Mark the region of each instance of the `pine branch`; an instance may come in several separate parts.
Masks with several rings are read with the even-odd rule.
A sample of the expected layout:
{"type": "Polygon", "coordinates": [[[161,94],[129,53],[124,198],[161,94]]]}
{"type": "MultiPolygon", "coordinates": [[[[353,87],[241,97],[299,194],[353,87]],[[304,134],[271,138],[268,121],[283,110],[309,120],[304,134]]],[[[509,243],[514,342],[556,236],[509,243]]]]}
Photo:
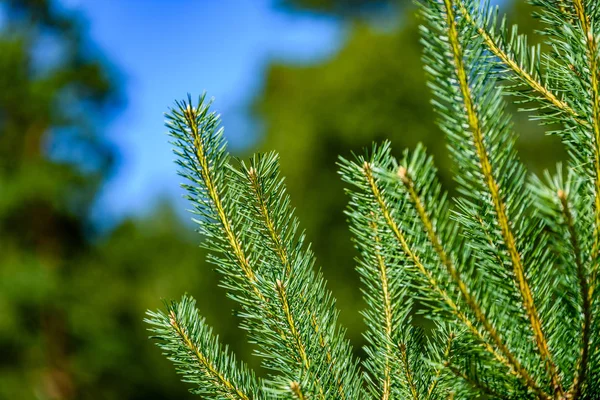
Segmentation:
{"type": "Polygon", "coordinates": [[[194,393],[220,399],[235,399],[246,400],[262,398],[260,381],[256,379],[244,365],[238,364],[233,356],[227,354],[227,348],[223,349],[203,320],[199,318],[195,306],[195,301],[185,295],[180,302],[167,304],[167,312],[148,312],[149,319],[144,320],[149,324],[159,347],[164,351],[168,358],[174,362],[185,381],[195,385],[194,393]]]}
{"type": "MultiPolygon", "coordinates": [[[[384,349],[383,384],[381,396],[382,400],[387,400],[390,398],[392,389],[392,360],[396,358],[396,354],[393,350],[394,339],[392,335],[395,327],[394,324],[394,310],[392,306],[392,295],[396,301],[397,297],[392,294],[393,289],[390,286],[388,267],[385,259],[380,250],[382,245],[378,232],[377,224],[374,221],[371,225],[375,242],[377,247],[374,249],[376,262],[379,274],[379,280],[378,285],[381,289],[381,299],[383,306],[383,333],[384,349]]],[[[371,320],[369,326],[377,326],[371,320]]],[[[375,294],[369,293],[373,298],[375,294]]],[[[368,275],[367,271],[362,275],[368,275]]],[[[378,371],[372,371],[373,374],[378,371]]]]}
{"type": "Polygon", "coordinates": [[[546,184],[536,177],[530,187],[536,198],[536,207],[544,221],[553,238],[551,242],[557,257],[558,275],[574,277],[572,282],[567,282],[556,288],[557,298],[557,318],[564,321],[569,321],[569,313],[577,317],[569,324],[573,326],[570,332],[565,332],[564,343],[574,342],[573,337],[580,337],[578,357],[573,357],[562,369],[573,372],[572,384],[567,393],[568,398],[580,398],[588,369],[590,353],[592,322],[591,318],[592,313],[588,279],[589,275],[588,261],[590,257],[589,249],[582,248],[581,241],[586,235],[582,232],[592,232],[593,220],[589,221],[580,217],[584,211],[587,205],[580,194],[583,181],[573,176],[572,171],[564,182],[561,165],[555,177],[546,172],[546,184]],[[566,313],[560,309],[570,311],[566,313]],[[562,264],[564,269],[559,268],[562,264]]]}
{"type": "Polygon", "coordinates": [[[436,368],[434,376],[430,385],[427,391],[427,400],[430,400],[435,392],[439,384],[446,366],[449,362],[453,344],[455,337],[454,332],[449,332],[446,342],[446,345],[443,351],[441,359],[443,364],[436,368]]]}
{"type": "Polygon", "coordinates": [[[537,345],[551,377],[554,386],[562,393],[560,380],[553,362],[535,305],[531,289],[526,278],[521,256],[515,242],[514,234],[510,226],[505,204],[501,197],[498,183],[493,175],[493,171],[483,137],[484,133],[477,113],[469,84],[457,27],[454,12],[454,7],[451,0],[444,0],[445,9],[447,17],[448,38],[454,60],[458,85],[462,95],[470,129],[473,135],[473,140],[479,160],[481,170],[486,181],[497,216],[505,244],[508,249],[513,266],[516,280],[523,299],[523,304],[530,320],[537,345]]]}
{"type": "Polygon", "coordinates": [[[220,122],[218,116],[213,113],[209,113],[209,105],[205,104],[205,95],[198,100],[198,105],[194,107],[189,96],[187,102],[176,102],[178,109],[172,110],[171,114],[167,116],[167,123],[171,136],[175,139],[176,153],[179,157],[178,163],[182,169],[180,173],[196,186],[187,186],[191,196],[190,200],[198,202],[196,212],[210,224],[204,224],[200,221],[201,232],[207,236],[222,236],[234,255],[237,264],[243,273],[246,281],[251,285],[255,296],[262,301],[266,301],[256,286],[257,278],[242,247],[240,239],[234,229],[231,216],[226,210],[222,197],[224,182],[224,169],[228,162],[228,155],[225,151],[222,130],[218,128],[220,122]],[[191,171],[188,176],[187,170],[191,171]]]}
{"type": "Polygon", "coordinates": [[[416,378],[413,371],[412,371],[408,356],[406,345],[402,343],[400,343],[397,350],[400,352],[400,357],[402,365],[402,370],[413,400],[419,400],[419,393],[416,384],[416,378]]]}
{"type": "MultiPolygon", "coordinates": [[[[351,229],[355,236],[355,243],[361,254],[358,270],[364,285],[363,294],[368,307],[363,314],[369,330],[365,336],[369,345],[366,347],[367,359],[364,364],[369,374],[372,397],[383,399],[408,396],[413,398],[422,396],[425,385],[416,382],[429,379],[429,373],[422,361],[424,346],[420,345],[410,324],[409,314],[412,309],[412,303],[408,298],[407,291],[401,287],[406,284],[406,278],[402,278],[399,267],[402,260],[393,248],[387,245],[387,225],[382,215],[367,204],[357,194],[351,193],[351,207],[348,213],[352,221],[351,229]],[[423,373],[414,373],[415,369],[423,373]]],[[[343,171],[350,167],[356,167],[355,171],[363,176],[360,167],[343,162],[343,171]]],[[[353,179],[345,171],[344,180],[353,179]]]]}
{"type": "MultiPolygon", "coordinates": [[[[522,366],[515,356],[507,347],[493,325],[484,314],[478,302],[471,294],[451,258],[446,252],[436,231],[436,227],[430,218],[422,200],[415,187],[415,183],[411,177],[408,169],[410,164],[414,170],[435,171],[431,160],[425,161],[421,155],[421,151],[419,147],[409,163],[407,156],[405,163],[398,168],[396,178],[404,186],[411,204],[414,208],[417,215],[427,236],[430,245],[438,256],[441,264],[445,267],[449,275],[458,288],[463,299],[475,317],[477,323],[481,325],[497,347],[504,356],[496,358],[514,371],[535,391],[540,390],[522,366]]],[[[432,174],[431,178],[421,178],[425,187],[432,188],[433,194],[428,194],[433,204],[437,206],[436,214],[439,222],[445,212],[440,212],[444,207],[444,200],[439,197],[437,186],[432,174]]],[[[438,231],[443,228],[438,225],[438,231]]]]}
{"type": "MultiPolygon", "coordinates": [[[[492,222],[500,231],[499,239],[507,253],[507,260],[512,268],[512,273],[541,358],[552,383],[552,388],[562,393],[562,386],[539,315],[532,289],[526,277],[522,251],[523,242],[515,236],[514,226],[519,223],[523,229],[527,229],[526,223],[516,210],[527,209],[528,199],[520,194],[517,182],[523,179],[523,169],[512,152],[512,141],[508,123],[502,115],[500,92],[494,85],[494,80],[485,76],[489,69],[482,55],[480,42],[467,42],[471,38],[468,28],[458,25],[455,12],[455,4],[450,0],[441,2],[429,1],[428,17],[433,17],[437,24],[434,28],[443,33],[444,40],[434,38],[428,31],[426,37],[430,46],[443,54],[449,54],[449,58],[434,54],[426,48],[428,56],[434,58],[437,63],[447,63],[439,68],[454,77],[456,84],[436,79],[440,86],[436,93],[444,101],[450,101],[463,120],[459,123],[454,115],[447,114],[445,109],[440,107],[443,118],[443,127],[449,134],[457,163],[472,172],[467,181],[464,193],[475,200],[480,196],[489,201],[490,211],[482,209],[480,205],[467,206],[481,211],[484,216],[491,211],[496,219],[492,222]],[[496,177],[504,168],[509,173],[499,182],[496,177]],[[492,160],[487,146],[498,149],[492,160]],[[469,136],[465,137],[462,123],[467,127],[469,136]],[[473,187],[481,187],[480,191],[473,192],[473,187]],[[507,206],[506,197],[511,202],[507,206]],[[466,42],[467,49],[462,49],[466,42]]],[[[501,277],[504,273],[498,270],[493,273],[501,277]]]]}
{"type": "MultiPolygon", "coordinates": [[[[221,129],[217,130],[218,118],[209,112],[202,98],[197,108],[188,103],[178,103],[179,110],[174,110],[169,117],[171,133],[176,139],[184,175],[194,184],[187,187],[197,212],[202,218],[197,220],[202,232],[211,239],[207,246],[214,252],[213,260],[224,275],[226,289],[238,293],[232,297],[244,307],[243,324],[261,349],[266,368],[281,372],[287,381],[307,382],[304,391],[321,398],[329,397],[329,381],[337,382],[338,391],[353,396],[360,392],[361,382],[348,344],[343,341],[343,333],[337,327],[337,317],[321,278],[312,273],[312,254],[301,251],[303,236],[293,245],[297,222],[285,227],[280,222],[290,216],[284,191],[278,189],[281,180],[276,175],[259,178],[269,182],[260,191],[272,191],[273,203],[268,206],[278,214],[276,219],[268,215],[266,230],[271,229],[271,240],[275,229],[284,229],[288,232],[276,240],[280,257],[271,257],[272,243],[264,240],[262,233],[264,214],[247,212],[246,204],[240,204],[240,198],[248,198],[251,205],[255,200],[253,182],[229,165],[221,129]],[[282,252],[281,241],[295,247],[293,260],[282,252]],[[298,296],[307,286],[320,291],[310,296],[298,296]],[[327,352],[318,351],[314,343],[332,347],[327,352]],[[318,311],[310,317],[302,311],[305,307],[318,311]],[[318,335],[321,342],[312,339],[318,335]],[[325,363],[325,353],[330,359],[325,363]]],[[[271,157],[266,163],[254,165],[256,173],[273,173],[272,166],[276,160],[271,157]]],[[[277,386],[278,377],[271,384],[277,386]]]]}
{"type": "Polygon", "coordinates": [[[471,377],[460,369],[453,365],[447,365],[446,368],[453,374],[469,385],[479,393],[479,392],[494,399],[501,399],[508,400],[508,397],[500,393],[489,388],[489,386],[483,383],[478,380],[471,377]]]}
{"type": "Polygon", "coordinates": [[[416,380],[427,379],[428,372],[424,371],[422,376],[415,377],[414,368],[421,370],[425,369],[421,360],[423,348],[415,338],[415,332],[411,327],[409,314],[412,310],[412,302],[408,297],[407,289],[402,289],[405,279],[401,278],[399,266],[400,259],[388,250],[384,240],[385,225],[375,213],[371,212],[366,219],[353,217],[353,213],[349,211],[352,221],[352,231],[355,235],[355,243],[362,257],[357,268],[364,286],[363,294],[368,307],[363,313],[369,330],[365,335],[368,344],[366,348],[367,358],[364,363],[365,368],[369,374],[368,378],[371,393],[373,398],[389,399],[410,394],[414,398],[420,395],[416,380]]]}
{"type": "MultiPolygon", "coordinates": [[[[389,170],[390,159],[389,148],[387,144],[378,149],[374,150],[369,162],[361,156],[355,164],[342,159],[342,171],[344,179],[348,182],[358,187],[363,193],[367,193],[370,199],[366,201],[361,199],[361,193],[350,192],[352,199],[351,203],[355,209],[350,212],[350,216],[355,220],[354,225],[359,227],[368,226],[369,220],[368,216],[376,206],[383,221],[391,233],[396,244],[390,243],[389,248],[398,247],[406,256],[408,261],[416,267],[418,280],[423,281],[424,286],[436,294],[452,316],[462,323],[478,340],[481,345],[499,362],[513,371],[535,392],[542,398],[546,396],[533,379],[503,342],[493,326],[489,323],[464,286],[467,300],[477,313],[478,320],[473,321],[463,312],[455,300],[441,284],[441,280],[448,281],[445,277],[436,278],[434,274],[435,267],[424,264],[415,248],[423,248],[423,245],[411,246],[407,237],[393,215],[408,215],[400,197],[385,198],[395,191],[391,186],[380,187],[374,174],[373,170],[382,171],[389,170]],[[484,325],[500,352],[489,343],[486,337],[478,328],[480,324],[484,325]],[[392,210],[389,204],[397,204],[399,208],[392,210]]],[[[361,235],[358,241],[369,247],[374,248],[378,245],[370,242],[367,235],[361,235]]],[[[409,216],[403,225],[410,226],[418,222],[411,220],[409,216]]],[[[417,232],[426,230],[417,229],[411,233],[413,238],[419,236],[417,232]]],[[[438,213],[438,217],[443,219],[444,211],[438,213]]],[[[431,297],[425,297],[424,301],[431,302],[431,297]]],[[[459,276],[456,272],[453,279],[450,275],[450,281],[459,276]]],[[[443,209],[443,202],[441,202],[438,210],[443,209]]],[[[450,236],[456,232],[448,231],[450,236]]],[[[428,172],[432,168],[423,168],[428,172]]],[[[420,158],[417,152],[416,161],[420,158]]],[[[395,179],[399,177],[394,174],[395,179]]],[[[423,286],[417,289],[422,290],[423,286]]]]}
{"type": "Polygon", "coordinates": [[[342,341],[343,332],[336,330],[337,313],[331,313],[332,306],[328,300],[314,296],[308,288],[314,287],[315,279],[319,288],[325,284],[312,273],[313,258],[311,251],[303,250],[304,234],[298,232],[298,223],[293,214],[283,181],[279,175],[278,157],[271,153],[251,158],[249,166],[242,163],[240,170],[236,175],[238,180],[240,209],[245,206],[244,214],[250,234],[248,239],[261,249],[261,261],[273,276],[281,276],[276,280],[286,317],[291,325],[293,316],[301,311],[306,314],[298,320],[295,336],[299,348],[304,348],[303,340],[310,344],[308,349],[303,350],[306,355],[305,366],[307,373],[314,374],[314,381],[322,380],[324,386],[335,382],[338,397],[344,400],[348,396],[357,396],[360,392],[361,382],[356,372],[348,344],[342,341]],[[298,311],[291,309],[285,288],[288,285],[298,288],[291,293],[299,298],[298,311]],[[315,373],[325,366],[327,373],[320,377],[315,373]],[[317,368],[310,367],[317,364],[317,368]]]}
{"type": "Polygon", "coordinates": [[[486,2],[485,10],[480,12],[481,18],[476,17],[465,5],[464,0],[457,0],[459,10],[466,20],[480,36],[490,52],[499,59],[502,64],[513,73],[520,84],[529,88],[534,97],[530,98],[524,93],[517,93],[526,96],[528,101],[541,100],[548,104],[558,111],[573,119],[583,126],[589,126],[588,122],[583,120],[571,106],[557,96],[540,78],[541,67],[540,62],[539,47],[530,49],[525,35],[518,35],[514,29],[508,40],[509,35],[506,28],[504,19],[501,27],[498,33],[492,30],[496,25],[496,14],[491,11],[486,2]],[[493,20],[489,17],[494,14],[493,20]]]}
{"type": "MultiPolygon", "coordinates": [[[[254,196],[255,205],[266,229],[271,242],[270,245],[272,249],[277,255],[285,271],[284,276],[289,276],[292,272],[292,266],[290,260],[290,252],[285,243],[289,241],[291,237],[295,236],[296,227],[293,226],[291,232],[288,228],[283,235],[280,233],[281,227],[277,226],[272,215],[273,209],[286,210],[278,219],[279,221],[284,220],[290,221],[291,213],[288,216],[286,206],[281,207],[281,198],[285,196],[282,181],[275,181],[277,187],[273,188],[265,188],[263,184],[263,175],[270,174],[276,176],[278,175],[277,167],[271,170],[262,166],[277,166],[276,156],[274,154],[259,158],[254,157],[252,165],[260,165],[261,175],[254,166],[247,168],[242,164],[243,171],[250,183],[254,196]],[[273,201],[269,193],[280,193],[277,199],[280,202],[273,201]],[[268,172],[262,172],[263,168],[268,172]]],[[[335,362],[331,353],[331,347],[326,341],[316,316],[312,310],[307,310],[310,316],[311,326],[314,332],[319,338],[319,343],[326,353],[328,363],[331,369],[335,369],[335,362]]],[[[343,400],[345,396],[343,388],[338,376],[339,390],[339,394],[343,400]]],[[[301,292],[301,299],[305,304],[307,300],[305,294],[301,292]]],[[[285,205],[289,203],[286,197],[285,205]]],[[[300,246],[303,239],[299,241],[300,246]]]]}

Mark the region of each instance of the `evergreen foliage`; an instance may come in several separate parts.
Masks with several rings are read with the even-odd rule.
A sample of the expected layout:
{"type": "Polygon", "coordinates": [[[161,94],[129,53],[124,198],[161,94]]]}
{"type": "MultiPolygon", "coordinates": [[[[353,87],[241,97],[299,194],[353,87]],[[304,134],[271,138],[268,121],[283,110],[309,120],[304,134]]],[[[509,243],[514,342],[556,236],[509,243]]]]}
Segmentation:
{"type": "Polygon", "coordinates": [[[269,374],[257,379],[229,355],[199,317],[190,297],[168,305],[167,312],[148,313],[152,330],[162,349],[199,393],[215,398],[379,398],[444,399],[448,398],[591,399],[600,397],[600,366],[598,272],[600,233],[600,7],[595,0],[535,1],[551,51],[543,55],[507,24],[489,4],[474,0],[422,0],[424,60],[441,129],[445,132],[454,164],[459,196],[451,199],[441,188],[433,161],[421,146],[396,161],[387,141],[363,155],[340,161],[342,179],[349,185],[350,204],[347,213],[360,257],[358,263],[366,305],[366,359],[359,365],[337,322],[338,311],[321,275],[313,270],[314,259],[292,210],[274,153],[256,156],[248,162],[230,160],[218,119],[203,96],[196,105],[188,98],[169,113],[167,121],[200,231],[231,297],[240,303],[242,324],[269,374]],[[530,113],[562,138],[570,154],[567,166],[540,178],[528,175],[515,150],[516,139],[504,99],[507,93],[518,97],[530,113]],[[431,334],[412,323],[413,311],[425,314],[434,325],[431,334]]]}

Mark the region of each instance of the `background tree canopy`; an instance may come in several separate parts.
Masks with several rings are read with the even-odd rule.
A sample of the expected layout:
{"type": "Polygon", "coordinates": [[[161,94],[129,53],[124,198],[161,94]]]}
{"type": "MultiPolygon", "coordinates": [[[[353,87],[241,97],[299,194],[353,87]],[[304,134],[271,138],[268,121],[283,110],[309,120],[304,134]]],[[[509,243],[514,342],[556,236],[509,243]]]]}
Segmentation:
{"type": "MultiPolygon", "coordinates": [[[[212,289],[216,283],[209,268],[203,268],[203,255],[197,248],[197,240],[164,205],[143,221],[124,221],[106,237],[98,237],[89,217],[91,207],[114,159],[113,151],[104,139],[100,127],[122,104],[118,80],[112,68],[87,40],[77,17],[57,11],[56,5],[45,0],[0,2],[6,21],[0,29],[0,399],[87,399],[184,398],[188,395],[148,340],[142,319],[149,302],[159,306],[161,297],[174,296],[193,287],[195,293],[205,290],[215,303],[226,304],[219,292],[212,289]]],[[[235,346],[234,319],[215,321],[235,346]]],[[[222,310],[211,309],[213,317],[222,310]]]]}
{"type": "MultiPolygon", "coordinates": [[[[203,313],[234,351],[255,366],[231,310],[233,305],[216,286],[216,277],[197,244],[201,240],[164,204],[142,219],[122,221],[113,231],[100,235],[90,219],[90,208],[114,161],[114,153],[103,137],[102,124],[123,105],[118,76],[102,55],[94,51],[77,17],[61,11],[49,0],[1,0],[6,22],[0,24],[0,355],[0,398],[39,399],[135,399],[188,398],[172,369],[150,342],[142,322],[144,310],[159,307],[159,299],[177,297],[185,291],[204,300],[199,305],[203,313]]],[[[337,53],[323,62],[308,65],[270,64],[265,72],[265,81],[252,106],[265,128],[254,150],[277,150],[281,155],[282,169],[299,216],[342,311],[342,320],[355,347],[360,353],[362,324],[353,251],[343,212],[346,202],[336,164],[338,155],[348,155],[376,141],[390,139],[398,150],[423,142],[435,156],[444,184],[451,186],[448,158],[429,103],[430,95],[425,83],[414,8],[407,3],[390,1],[282,0],[273,3],[292,12],[320,12],[345,21],[348,36],[337,53]]],[[[524,160],[537,172],[563,157],[559,146],[521,113],[514,118],[522,135],[519,145],[524,160]]],[[[518,19],[530,13],[513,12],[523,31],[534,29],[534,21],[518,19]]],[[[513,6],[518,11],[524,4],[520,1],[513,6]]]]}
{"type": "Polygon", "coordinates": [[[374,13],[379,14],[384,10],[405,5],[410,4],[410,1],[402,0],[279,0],[279,5],[292,11],[315,12],[347,17],[365,16],[374,13]]]}

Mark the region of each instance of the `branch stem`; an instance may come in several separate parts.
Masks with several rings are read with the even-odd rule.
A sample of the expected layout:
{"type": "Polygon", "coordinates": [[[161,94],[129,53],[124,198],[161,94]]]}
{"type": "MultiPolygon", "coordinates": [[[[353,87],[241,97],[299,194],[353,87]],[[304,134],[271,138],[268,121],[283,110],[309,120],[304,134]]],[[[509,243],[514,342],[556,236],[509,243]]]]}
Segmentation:
{"type": "Polygon", "coordinates": [[[589,286],[585,272],[585,268],[583,264],[582,255],[569,203],[566,193],[560,189],[557,194],[561,204],[562,211],[569,234],[572,248],[574,253],[577,270],[577,276],[579,283],[582,300],[583,325],[582,328],[582,340],[580,356],[577,365],[577,372],[572,387],[569,392],[571,399],[578,399],[581,394],[583,383],[586,379],[588,360],[589,362],[589,352],[591,329],[591,320],[592,316],[589,286]]]}
{"type": "Polygon", "coordinates": [[[296,348],[298,352],[303,365],[306,370],[309,370],[310,365],[302,338],[297,329],[295,320],[292,313],[288,299],[285,287],[281,280],[277,279],[276,282],[276,289],[279,296],[282,307],[282,309],[291,332],[296,348]]]}
{"type": "Polygon", "coordinates": [[[296,399],[301,400],[306,400],[306,398],[303,393],[301,387],[299,383],[294,381],[290,383],[290,389],[294,395],[296,399]]]}
{"type": "Polygon", "coordinates": [[[586,40],[590,73],[591,77],[592,123],[594,138],[594,166],[595,170],[594,189],[594,235],[592,251],[592,274],[590,288],[590,298],[593,299],[593,294],[596,288],[599,262],[600,234],[600,72],[598,56],[598,44],[582,0],[573,0],[573,4],[582,29],[586,40]]]}
{"type": "Polygon", "coordinates": [[[384,313],[383,317],[384,321],[384,332],[386,340],[386,350],[383,376],[384,382],[382,392],[382,400],[388,400],[391,395],[391,368],[390,361],[393,357],[392,346],[393,314],[390,295],[386,261],[381,254],[379,250],[380,244],[380,238],[377,229],[377,225],[374,221],[372,224],[372,229],[374,233],[376,245],[376,250],[375,250],[382,292],[382,299],[384,306],[384,313]]]}
{"type": "Polygon", "coordinates": [[[413,372],[410,367],[410,363],[408,358],[408,354],[406,346],[404,343],[399,343],[398,345],[405,376],[408,385],[412,396],[413,400],[419,400],[419,393],[416,386],[415,377],[413,372]]]}

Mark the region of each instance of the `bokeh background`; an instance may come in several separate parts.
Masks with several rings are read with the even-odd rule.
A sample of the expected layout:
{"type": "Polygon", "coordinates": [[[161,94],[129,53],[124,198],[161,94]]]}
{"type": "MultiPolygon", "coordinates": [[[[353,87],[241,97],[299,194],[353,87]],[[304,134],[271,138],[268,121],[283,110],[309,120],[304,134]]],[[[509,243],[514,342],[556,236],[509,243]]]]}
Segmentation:
{"type": "MultiPolygon", "coordinates": [[[[337,155],[349,155],[376,141],[391,139],[397,154],[421,141],[435,155],[445,186],[452,191],[451,171],[442,135],[435,125],[421,62],[415,7],[407,0],[0,0],[0,399],[191,399],[172,368],[148,338],[143,321],[145,309],[161,307],[161,299],[179,298],[185,291],[197,297],[201,311],[226,343],[247,362],[258,367],[233,312],[235,306],[217,286],[218,279],[198,245],[200,240],[188,218],[162,117],[174,99],[205,91],[216,97],[215,108],[221,111],[232,150],[240,157],[269,148],[279,151],[293,202],[341,310],[341,319],[360,357],[363,325],[359,312],[363,307],[343,210],[346,202],[336,168],[337,155]]],[[[537,173],[565,157],[559,142],[528,120],[526,113],[514,113],[522,159],[537,173]]],[[[528,33],[538,28],[523,0],[495,2],[528,33]]]]}

